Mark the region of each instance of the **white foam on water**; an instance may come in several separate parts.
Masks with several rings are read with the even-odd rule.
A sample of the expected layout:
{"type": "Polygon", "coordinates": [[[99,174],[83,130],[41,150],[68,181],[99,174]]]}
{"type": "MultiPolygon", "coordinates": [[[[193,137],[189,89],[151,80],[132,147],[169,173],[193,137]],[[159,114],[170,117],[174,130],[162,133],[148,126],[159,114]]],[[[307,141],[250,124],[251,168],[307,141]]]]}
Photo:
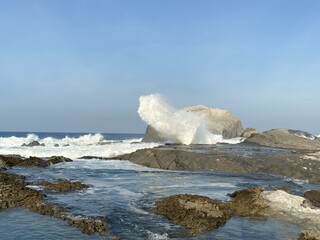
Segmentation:
{"type": "Polygon", "coordinates": [[[93,141],[87,141],[84,139],[77,139],[77,141],[73,141],[73,145],[62,147],[55,147],[50,144],[45,146],[27,147],[23,147],[19,144],[14,143],[14,146],[2,145],[0,143],[0,154],[4,155],[7,154],[17,154],[26,157],[35,156],[39,157],[62,156],[67,157],[72,159],[76,159],[85,156],[108,157],[114,157],[118,155],[129,153],[133,152],[139,149],[152,148],[161,144],[153,143],[141,143],[131,144],[135,141],[132,141],[114,142],[109,144],[103,145],[85,145],[89,142],[95,142],[93,141]]]}
{"type": "Polygon", "coordinates": [[[168,104],[166,102],[161,95],[157,94],[145,96],[140,96],[139,103],[140,101],[138,112],[142,120],[154,128],[163,135],[163,137],[171,141],[186,144],[215,144],[219,142],[234,144],[239,143],[243,138],[231,139],[223,139],[222,135],[218,135],[210,133],[204,121],[198,116],[190,112],[183,110],[176,110],[168,104]]]}
{"type": "Polygon", "coordinates": [[[308,224],[309,227],[320,228],[320,208],[312,208],[304,203],[306,199],[300,196],[293,195],[281,190],[275,191],[264,191],[262,194],[263,197],[269,201],[269,205],[273,211],[277,212],[278,214],[282,214],[285,218],[290,219],[293,221],[301,221],[308,224]]]}

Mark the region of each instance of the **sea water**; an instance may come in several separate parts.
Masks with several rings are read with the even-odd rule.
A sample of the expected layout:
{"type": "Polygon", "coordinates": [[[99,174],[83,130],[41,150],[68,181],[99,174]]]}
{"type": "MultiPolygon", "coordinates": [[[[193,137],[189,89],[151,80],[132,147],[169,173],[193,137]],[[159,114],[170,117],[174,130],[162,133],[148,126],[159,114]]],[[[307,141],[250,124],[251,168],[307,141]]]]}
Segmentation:
{"type": "MultiPolygon", "coordinates": [[[[7,171],[27,176],[28,181],[33,183],[28,187],[39,189],[46,194],[47,200],[68,208],[72,213],[105,217],[113,235],[117,235],[124,239],[295,239],[301,230],[302,226],[272,218],[233,218],[217,230],[204,233],[195,237],[190,237],[185,229],[172,223],[164,217],[153,213],[156,201],[173,194],[184,193],[203,195],[220,200],[229,200],[227,194],[240,189],[259,186],[267,188],[274,187],[288,187],[296,193],[301,195],[306,190],[319,188],[319,186],[278,176],[250,174],[242,175],[208,171],[171,171],[149,168],[137,165],[127,161],[90,159],[79,159],[83,156],[111,157],[119,154],[131,152],[143,148],[154,147],[158,145],[153,143],[140,143],[142,135],[114,134],[81,134],[59,133],[1,133],[0,138],[0,154],[19,154],[26,157],[31,156],[45,157],[55,155],[62,155],[71,158],[75,161],[61,163],[44,168],[29,168],[17,167],[7,171]],[[62,178],[79,181],[89,185],[89,188],[69,193],[57,193],[43,189],[35,183],[42,180],[55,181],[62,178]],[[22,147],[23,142],[27,144],[35,139],[46,146],[30,147],[22,147]],[[54,146],[59,143],[59,147],[54,146]]],[[[0,211],[0,239],[110,239],[109,235],[105,237],[82,234],[79,230],[69,226],[63,221],[33,213],[19,208],[0,211]]]]}

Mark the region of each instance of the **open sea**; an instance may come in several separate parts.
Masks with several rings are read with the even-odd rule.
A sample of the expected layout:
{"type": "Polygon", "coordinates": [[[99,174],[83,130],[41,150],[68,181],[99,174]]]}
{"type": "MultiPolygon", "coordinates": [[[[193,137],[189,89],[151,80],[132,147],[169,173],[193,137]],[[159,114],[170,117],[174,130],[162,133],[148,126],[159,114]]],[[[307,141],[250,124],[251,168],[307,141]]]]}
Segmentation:
{"type": "MultiPolygon", "coordinates": [[[[84,156],[111,157],[145,148],[151,148],[160,145],[153,143],[141,143],[142,134],[58,133],[42,133],[0,132],[0,155],[11,154],[18,154],[25,157],[33,156],[46,157],[57,155],[68,157],[75,161],[56,164],[46,168],[30,168],[18,167],[7,171],[27,176],[29,182],[37,182],[41,180],[55,181],[62,178],[78,181],[88,184],[89,188],[80,191],[65,193],[57,193],[45,190],[35,184],[29,187],[42,190],[47,196],[48,200],[66,207],[72,212],[93,216],[101,216],[106,218],[112,234],[128,240],[145,239],[208,239],[242,240],[297,239],[302,227],[296,224],[277,219],[264,217],[256,218],[233,218],[224,225],[215,231],[207,232],[194,237],[188,235],[185,229],[172,223],[167,219],[152,212],[156,201],[173,194],[184,193],[203,195],[220,200],[228,200],[227,194],[240,189],[259,186],[269,188],[274,186],[291,188],[295,193],[301,195],[304,191],[318,187],[306,182],[279,176],[250,174],[246,175],[224,173],[212,171],[201,171],[197,172],[183,171],[172,171],[153,169],[133,164],[128,161],[89,159],[79,159],[84,156]],[[26,147],[21,145],[36,141],[46,146],[26,147]]],[[[87,235],[70,226],[64,221],[30,212],[25,209],[17,208],[0,211],[0,239],[112,239],[108,236],[87,235]]]]}

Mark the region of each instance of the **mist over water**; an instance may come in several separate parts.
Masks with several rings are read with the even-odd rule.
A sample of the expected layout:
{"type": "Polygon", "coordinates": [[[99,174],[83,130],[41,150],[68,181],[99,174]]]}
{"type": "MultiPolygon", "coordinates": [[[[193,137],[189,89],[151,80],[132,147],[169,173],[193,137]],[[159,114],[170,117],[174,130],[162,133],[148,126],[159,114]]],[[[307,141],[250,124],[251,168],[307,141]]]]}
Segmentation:
{"type": "Polygon", "coordinates": [[[162,136],[171,141],[189,145],[190,144],[214,144],[219,142],[238,143],[240,139],[226,140],[220,135],[212,134],[208,129],[205,122],[198,116],[190,112],[183,110],[176,110],[166,102],[160,94],[151,94],[153,95],[141,96],[139,100],[139,107],[138,112],[142,120],[144,121],[162,134],[162,136]]]}

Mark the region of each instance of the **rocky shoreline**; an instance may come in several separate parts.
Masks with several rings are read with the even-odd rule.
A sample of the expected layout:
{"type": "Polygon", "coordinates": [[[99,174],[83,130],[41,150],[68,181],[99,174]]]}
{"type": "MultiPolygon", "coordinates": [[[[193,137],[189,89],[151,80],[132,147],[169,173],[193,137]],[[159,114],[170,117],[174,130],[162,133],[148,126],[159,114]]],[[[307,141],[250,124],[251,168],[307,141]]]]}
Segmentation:
{"type": "MultiPolygon", "coordinates": [[[[22,207],[34,212],[44,215],[51,216],[68,222],[69,225],[79,228],[83,233],[90,234],[96,233],[100,235],[104,235],[109,233],[107,222],[105,217],[92,217],[71,213],[68,209],[46,201],[46,196],[40,191],[29,188],[27,186],[34,183],[27,182],[25,177],[18,175],[4,172],[4,170],[9,167],[21,166],[26,167],[46,167],[52,164],[56,164],[62,162],[69,162],[73,160],[62,157],[52,157],[46,160],[37,157],[23,158],[17,155],[1,156],[0,154],[0,166],[2,166],[2,170],[0,172],[0,210],[9,208],[22,207]]],[[[44,181],[36,184],[44,186],[48,189],[61,192],[65,192],[79,190],[87,186],[79,182],[74,182],[64,179],[55,183],[51,183],[44,181]]]]}

